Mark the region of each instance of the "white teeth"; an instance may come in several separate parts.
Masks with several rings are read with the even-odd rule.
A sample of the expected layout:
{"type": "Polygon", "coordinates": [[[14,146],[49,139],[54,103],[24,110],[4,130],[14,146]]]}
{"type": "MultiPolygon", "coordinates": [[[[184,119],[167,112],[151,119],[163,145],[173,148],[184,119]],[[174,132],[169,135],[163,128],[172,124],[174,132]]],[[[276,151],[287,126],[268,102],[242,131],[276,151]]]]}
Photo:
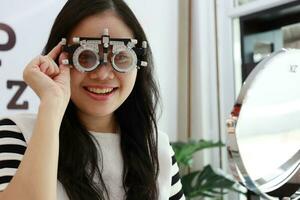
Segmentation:
{"type": "Polygon", "coordinates": [[[96,88],[87,88],[88,91],[99,94],[103,94],[111,92],[113,89],[114,88],[102,88],[104,89],[96,88]]]}

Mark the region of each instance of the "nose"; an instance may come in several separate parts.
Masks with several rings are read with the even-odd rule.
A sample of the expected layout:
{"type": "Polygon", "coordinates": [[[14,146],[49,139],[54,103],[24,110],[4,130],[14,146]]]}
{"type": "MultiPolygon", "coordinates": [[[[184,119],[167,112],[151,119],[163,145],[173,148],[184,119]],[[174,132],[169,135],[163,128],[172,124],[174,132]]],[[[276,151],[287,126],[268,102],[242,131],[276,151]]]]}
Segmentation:
{"type": "Polygon", "coordinates": [[[94,70],[90,72],[88,72],[89,77],[92,79],[97,79],[101,80],[114,79],[115,75],[110,62],[105,63],[107,64],[102,64],[100,65],[94,70]]]}

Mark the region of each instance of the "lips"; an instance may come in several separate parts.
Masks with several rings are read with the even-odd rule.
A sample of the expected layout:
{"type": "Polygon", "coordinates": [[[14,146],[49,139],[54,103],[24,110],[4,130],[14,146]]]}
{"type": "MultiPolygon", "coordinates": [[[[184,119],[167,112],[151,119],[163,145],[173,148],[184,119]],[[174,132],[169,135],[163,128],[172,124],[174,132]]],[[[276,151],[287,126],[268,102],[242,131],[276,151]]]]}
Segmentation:
{"type": "Polygon", "coordinates": [[[114,88],[99,88],[89,87],[84,88],[89,91],[90,92],[91,92],[95,94],[107,94],[113,91],[114,88]]]}
{"type": "Polygon", "coordinates": [[[105,86],[100,86],[102,87],[96,86],[85,86],[84,89],[87,93],[89,97],[90,97],[94,100],[100,101],[107,100],[113,96],[115,92],[118,88],[119,87],[105,86]]]}

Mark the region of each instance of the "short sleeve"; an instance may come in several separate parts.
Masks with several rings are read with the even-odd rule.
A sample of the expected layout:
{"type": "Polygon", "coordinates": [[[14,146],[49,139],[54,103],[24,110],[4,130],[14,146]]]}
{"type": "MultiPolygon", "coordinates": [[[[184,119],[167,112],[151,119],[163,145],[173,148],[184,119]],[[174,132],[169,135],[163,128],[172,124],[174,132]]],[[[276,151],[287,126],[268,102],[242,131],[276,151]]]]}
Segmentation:
{"type": "Polygon", "coordinates": [[[26,144],[25,139],[23,135],[20,130],[14,122],[9,119],[3,119],[1,120],[0,121],[0,191],[3,191],[7,186],[15,174],[17,170],[25,152],[26,148],[26,144]]]}
{"type": "Polygon", "coordinates": [[[171,145],[170,144],[170,149],[172,162],[171,173],[172,177],[171,184],[171,191],[169,200],[185,200],[185,197],[183,193],[181,181],[180,177],[178,164],[177,164],[174,151],[173,150],[171,145]]]}

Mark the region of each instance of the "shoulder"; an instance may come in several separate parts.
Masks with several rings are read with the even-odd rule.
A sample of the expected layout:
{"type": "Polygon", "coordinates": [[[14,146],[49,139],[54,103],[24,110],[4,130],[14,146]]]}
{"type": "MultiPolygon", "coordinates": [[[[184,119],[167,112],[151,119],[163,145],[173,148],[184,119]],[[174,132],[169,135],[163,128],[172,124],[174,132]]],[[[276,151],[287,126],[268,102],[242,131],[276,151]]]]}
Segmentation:
{"type": "Polygon", "coordinates": [[[7,186],[15,174],[20,163],[26,150],[27,146],[24,136],[21,130],[18,126],[13,117],[4,116],[0,118],[0,191],[3,191],[7,186]]]}
{"type": "Polygon", "coordinates": [[[159,169],[160,167],[158,181],[159,182],[160,194],[161,199],[184,200],[185,198],[183,194],[182,187],[180,179],[179,170],[176,160],[174,152],[170,143],[169,138],[167,134],[159,130],[158,135],[158,147],[159,169]]]}
{"type": "Polygon", "coordinates": [[[170,170],[172,163],[171,164],[173,152],[169,139],[169,137],[165,132],[159,131],[158,132],[158,139],[157,143],[158,149],[158,158],[161,166],[165,168],[170,168],[166,170],[170,170]]]}
{"type": "Polygon", "coordinates": [[[4,116],[0,116],[0,120],[4,126],[6,122],[7,123],[10,123],[14,125],[23,135],[26,141],[29,141],[30,137],[31,137],[32,131],[34,127],[36,119],[36,114],[26,113],[22,113],[20,114],[10,115],[4,116]]]}
{"type": "Polygon", "coordinates": [[[168,144],[170,145],[169,137],[165,132],[158,130],[158,145],[164,145],[168,144]]]}
{"type": "Polygon", "coordinates": [[[157,141],[158,149],[158,156],[164,158],[170,159],[172,156],[172,148],[170,144],[169,137],[165,132],[159,131],[158,132],[158,143],[157,141]]]}
{"type": "Polygon", "coordinates": [[[158,182],[160,194],[160,198],[158,199],[169,199],[170,190],[172,174],[171,171],[172,166],[171,157],[169,138],[167,134],[159,130],[158,135],[158,139],[157,143],[158,149],[159,172],[158,177],[158,182]]]}

